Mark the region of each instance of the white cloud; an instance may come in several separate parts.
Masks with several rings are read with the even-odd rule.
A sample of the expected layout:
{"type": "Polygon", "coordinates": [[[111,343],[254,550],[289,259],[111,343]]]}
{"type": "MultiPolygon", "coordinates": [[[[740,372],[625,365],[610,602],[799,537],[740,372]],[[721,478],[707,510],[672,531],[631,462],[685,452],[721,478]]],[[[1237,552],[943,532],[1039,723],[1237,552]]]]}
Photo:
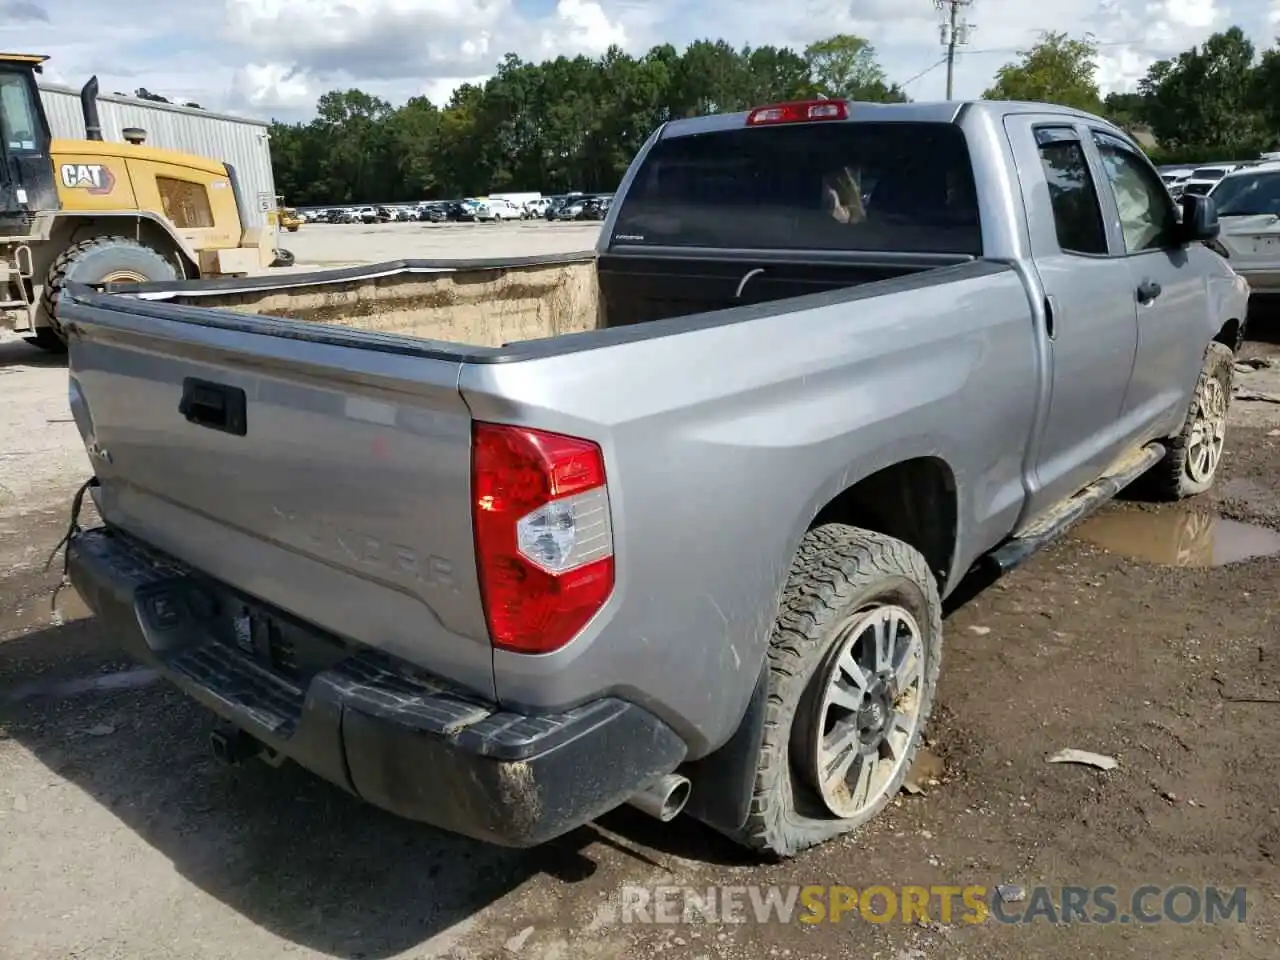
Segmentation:
{"type": "Polygon", "coordinates": [[[556,8],[556,23],[544,29],[542,35],[542,49],[545,55],[554,56],[560,54],[573,55],[579,53],[599,55],[615,45],[626,48],[628,35],[623,25],[611,21],[601,5],[595,0],[558,0],[556,8]]]}
{"type": "MultiPolygon", "coordinates": [[[[321,91],[356,86],[396,102],[420,94],[442,103],[460,83],[482,80],[508,51],[533,60],[556,55],[599,55],[613,43],[637,53],[664,41],[680,46],[699,38],[722,38],[734,44],[802,46],[840,31],[871,38],[891,79],[902,82],[924,72],[907,87],[919,100],[940,97],[944,86],[938,30],[940,16],[931,0],[565,0],[445,0],[219,0],[177,8],[168,0],[112,0],[112,17],[101,17],[102,0],[0,0],[0,47],[51,54],[48,76],[75,85],[97,72],[105,90],[131,91],[140,86],[167,96],[193,99],[210,107],[290,119],[307,117],[321,91]]],[[[976,0],[966,12],[975,27],[956,64],[956,96],[978,96],[998,68],[1034,42],[1042,29],[1093,34],[1100,42],[1099,80],[1108,89],[1131,89],[1154,59],[1174,54],[1232,23],[1239,23],[1261,48],[1271,45],[1280,17],[1280,0],[976,0]]]]}
{"type": "Polygon", "coordinates": [[[273,63],[260,64],[248,64],[236,71],[232,81],[232,94],[238,99],[255,107],[284,107],[292,109],[304,110],[313,105],[318,95],[315,87],[307,76],[290,67],[273,63]]]}

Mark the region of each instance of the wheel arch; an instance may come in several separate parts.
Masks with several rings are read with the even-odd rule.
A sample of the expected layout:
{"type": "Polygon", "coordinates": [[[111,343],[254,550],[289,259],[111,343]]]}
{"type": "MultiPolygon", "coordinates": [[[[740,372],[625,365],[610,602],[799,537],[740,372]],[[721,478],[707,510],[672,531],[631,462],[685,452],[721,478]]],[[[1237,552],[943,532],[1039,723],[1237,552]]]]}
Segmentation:
{"type": "Polygon", "coordinates": [[[35,275],[42,282],[50,267],[67,247],[97,236],[118,235],[133,239],[173,259],[181,279],[199,278],[198,256],[188,243],[176,233],[169,222],[156,214],[145,211],[122,212],[59,212],[53,218],[48,239],[32,251],[35,256],[35,275]]]}
{"type": "Polygon", "coordinates": [[[1239,318],[1231,318],[1226,321],[1212,340],[1227,346],[1233,353],[1238,354],[1243,345],[1244,337],[1244,325],[1239,318]]]}
{"type": "MultiPolygon", "coordinates": [[[[960,530],[960,493],[953,467],[934,447],[922,442],[913,455],[883,456],[865,461],[861,471],[845,470],[836,475],[815,494],[797,526],[789,557],[794,555],[808,531],[825,523],[839,523],[871,530],[902,540],[921,552],[937,582],[940,595],[944,593],[956,559],[960,530]]],[[[682,770],[694,785],[686,811],[704,824],[730,835],[745,823],[754,785],[750,763],[762,743],[768,700],[769,657],[765,651],[741,719],[728,741],[707,756],[685,764],[682,770]]],[[[777,587],[781,594],[786,577],[777,587]]]]}
{"type": "Polygon", "coordinates": [[[34,330],[55,326],[46,309],[45,287],[51,270],[67,248],[96,237],[119,236],[136,241],[172,261],[179,278],[199,278],[198,258],[188,243],[175,233],[170,223],[157,215],[143,211],[123,212],[58,212],[53,216],[45,240],[32,244],[33,268],[34,330]]]}

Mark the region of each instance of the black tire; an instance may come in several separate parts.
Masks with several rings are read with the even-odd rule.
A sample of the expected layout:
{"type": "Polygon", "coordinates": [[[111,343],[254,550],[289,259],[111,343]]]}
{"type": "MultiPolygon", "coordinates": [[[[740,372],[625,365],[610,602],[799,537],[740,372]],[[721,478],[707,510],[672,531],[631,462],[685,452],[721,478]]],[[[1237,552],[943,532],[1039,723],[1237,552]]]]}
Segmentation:
{"type": "Polygon", "coordinates": [[[792,565],[768,651],[769,687],[762,742],[756,761],[754,784],[747,822],[734,839],[754,850],[776,858],[783,858],[856,829],[874,817],[898,792],[916,754],[933,703],[941,658],[941,603],[936,582],[923,556],[909,545],[882,534],[838,524],[826,524],[806,533],[792,565]],[[852,819],[839,819],[827,809],[803,772],[798,742],[813,733],[808,719],[815,694],[821,698],[825,668],[840,636],[840,629],[857,612],[891,602],[911,612],[921,631],[923,659],[918,722],[902,762],[880,797],[852,819]]]}
{"type": "Polygon", "coordinates": [[[65,340],[57,320],[57,303],[67,282],[97,284],[116,274],[129,273],[146,281],[169,281],[177,279],[177,271],[173,263],[155,250],[129,238],[118,236],[98,236],[73,244],[61,253],[51,266],[43,292],[42,306],[50,320],[54,334],[60,340],[65,340]]]}
{"type": "Polygon", "coordinates": [[[294,266],[296,261],[295,256],[291,251],[280,247],[276,252],[276,256],[270,265],[271,267],[276,268],[289,267],[294,266]]]}
{"type": "Polygon", "coordinates": [[[25,338],[26,342],[42,350],[55,354],[67,353],[67,343],[53,327],[42,327],[37,329],[34,335],[25,338]]]}
{"type": "Polygon", "coordinates": [[[1202,413],[1201,406],[1206,395],[1206,380],[1216,380],[1229,406],[1234,378],[1234,353],[1227,345],[1211,341],[1206,351],[1203,366],[1185,418],[1179,433],[1166,441],[1167,455],[1143,477],[1138,489],[1155,500],[1178,500],[1204,493],[1213,485],[1220,459],[1213,464],[1213,469],[1207,478],[1194,476],[1191,462],[1192,440],[1202,413]]]}

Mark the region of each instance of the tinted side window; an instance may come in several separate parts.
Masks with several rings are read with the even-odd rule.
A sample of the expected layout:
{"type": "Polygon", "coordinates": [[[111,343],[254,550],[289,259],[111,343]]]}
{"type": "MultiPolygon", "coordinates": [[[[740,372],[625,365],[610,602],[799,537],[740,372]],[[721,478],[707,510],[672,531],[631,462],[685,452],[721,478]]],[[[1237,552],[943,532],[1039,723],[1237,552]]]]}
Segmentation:
{"type": "Polygon", "coordinates": [[[1096,190],[1082,144],[1073,130],[1040,127],[1036,132],[1040,156],[1049,189],[1059,245],[1064,252],[1104,255],[1108,252],[1105,230],[1096,190]]]}
{"type": "Polygon", "coordinates": [[[1105,133],[1097,132],[1094,136],[1117,203],[1127,253],[1135,253],[1167,246],[1176,228],[1176,212],[1167,189],[1151,168],[1122,141],[1105,133]]]}

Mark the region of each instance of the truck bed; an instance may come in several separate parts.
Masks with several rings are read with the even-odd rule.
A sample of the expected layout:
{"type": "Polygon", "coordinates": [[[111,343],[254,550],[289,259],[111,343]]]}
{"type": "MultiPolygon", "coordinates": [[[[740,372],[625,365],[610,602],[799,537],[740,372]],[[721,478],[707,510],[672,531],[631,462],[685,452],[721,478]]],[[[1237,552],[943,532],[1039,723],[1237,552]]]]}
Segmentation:
{"type": "Polygon", "coordinates": [[[314,273],[235,279],[114,286],[113,291],[142,299],[327,325],[399,337],[488,348],[731,308],[868,283],[966,261],[965,257],[894,257],[855,263],[828,263],[605,256],[583,253],[498,261],[402,261],[314,273]]]}
{"type": "Polygon", "coordinates": [[[407,263],[311,276],[146,286],[121,295],[71,288],[59,307],[70,337],[70,405],[100,484],[94,496],[105,523],[247,598],[335,637],[410,664],[491,702],[558,710],[609,690],[633,696],[676,724],[692,750],[703,750],[741,715],[749,685],[694,727],[677,720],[705,706],[705,675],[756,669],[715,642],[698,646],[698,666],[654,700],[636,682],[661,649],[687,649],[689,636],[740,636],[760,644],[776,591],[777,565],[771,561],[722,562],[757,556],[760,541],[783,553],[796,534],[793,511],[760,512],[760,490],[798,484],[818,499],[834,496],[851,470],[869,473],[895,459],[944,456],[958,442],[984,451],[971,530],[978,544],[1007,531],[1021,503],[1020,450],[1008,437],[1029,431],[1034,409],[1031,381],[994,379],[980,372],[1022,362],[1032,349],[1027,292],[1011,266],[982,259],[928,271],[924,259],[864,264],[771,262],[762,265],[649,255],[456,265],[407,263]],[[531,657],[493,648],[485,618],[473,531],[472,439],[476,423],[525,424],[598,443],[607,453],[618,565],[615,599],[584,636],[555,655],[531,657]],[[678,611],[655,621],[647,604],[622,602],[640,584],[678,611]],[[637,535],[658,528],[683,531],[675,564],[669,538],[637,535]],[[735,571],[718,585],[687,576],[690,569],[735,571]],[[754,518],[743,524],[704,523],[723,516],[754,518]],[[671,500],[673,470],[682,496],[671,500]]]}

